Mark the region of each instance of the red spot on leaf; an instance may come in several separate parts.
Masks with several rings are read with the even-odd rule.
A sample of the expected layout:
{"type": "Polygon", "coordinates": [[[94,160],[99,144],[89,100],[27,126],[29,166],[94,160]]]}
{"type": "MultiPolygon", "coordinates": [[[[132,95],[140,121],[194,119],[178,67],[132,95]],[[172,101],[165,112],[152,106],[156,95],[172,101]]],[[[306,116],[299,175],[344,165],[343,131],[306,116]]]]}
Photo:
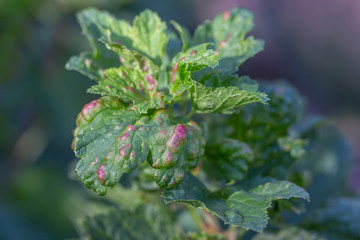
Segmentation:
{"type": "Polygon", "coordinates": [[[174,163],[173,158],[174,160],[173,154],[170,150],[169,152],[168,150],[167,155],[164,162],[164,166],[169,167],[174,163]]]}
{"type": "Polygon", "coordinates": [[[119,153],[120,157],[125,158],[128,156],[130,148],[131,148],[131,144],[128,144],[124,146],[119,149],[119,153]]]}
{"type": "Polygon", "coordinates": [[[160,132],[160,134],[165,135],[166,135],[168,131],[164,129],[163,128],[160,132]]]}
{"type": "Polygon", "coordinates": [[[228,20],[230,18],[231,14],[229,11],[224,11],[223,16],[223,20],[228,20]]]}
{"type": "Polygon", "coordinates": [[[157,81],[150,75],[146,75],[145,78],[148,83],[148,89],[149,91],[153,91],[156,87],[157,85],[157,81]]]}
{"type": "Polygon", "coordinates": [[[99,168],[97,170],[97,177],[100,182],[101,185],[105,185],[104,184],[106,177],[105,164],[101,164],[99,168]]]}
{"type": "Polygon", "coordinates": [[[127,131],[136,131],[136,129],[135,125],[127,125],[125,129],[127,131]]]}
{"type": "Polygon", "coordinates": [[[134,88],[130,87],[125,87],[123,88],[127,91],[131,91],[129,92],[135,93],[135,92],[134,88]]]}
{"type": "Polygon", "coordinates": [[[175,74],[178,70],[178,64],[176,63],[173,68],[171,74],[171,80],[173,84],[175,81],[175,74]]]}
{"type": "Polygon", "coordinates": [[[86,120],[90,118],[91,114],[97,107],[101,105],[100,99],[97,99],[89,103],[84,106],[81,112],[84,117],[86,120]]]}
{"type": "Polygon", "coordinates": [[[99,159],[99,158],[96,157],[91,163],[91,165],[93,165],[97,163],[99,159]]]}
{"type": "Polygon", "coordinates": [[[176,152],[179,150],[179,146],[186,141],[187,134],[187,130],[185,125],[183,124],[179,124],[175,127],[173,135],[170,138],[166,144],[170,149],[172,152],[176,152]]]}
{"type": "Polygon", "coordinates": [[[124,141],[125,140],[126,140],[130,137],[129,133],[125,133],[119,138],[124,141]]]}
{"type": "Polygon", "coordinates": [[[231,34],[228,34],[225,40],[224,40],[220,42],[219,42],[218,46],[220,49],[224,47],[226,45],[227,45],[228,42],[231,36],[231,34]]]}

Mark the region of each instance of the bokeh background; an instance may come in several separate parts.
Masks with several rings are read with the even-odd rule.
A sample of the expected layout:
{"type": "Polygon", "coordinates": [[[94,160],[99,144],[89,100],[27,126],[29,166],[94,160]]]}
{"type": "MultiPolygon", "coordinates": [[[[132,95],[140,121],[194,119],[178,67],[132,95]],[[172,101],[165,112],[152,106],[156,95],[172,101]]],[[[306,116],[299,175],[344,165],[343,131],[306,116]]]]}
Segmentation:
{"type": "Polygon", "coordinates": [[[216,14],[238,6],[248,8],[254,12],[256,27],[252,34],[266,41],[265,51],[252,58],[240,68],[240,72],[256,79],[268,80],[285,79],[294,84],[306,98],[310,113],[317,113],[332,118],[354,148],[353,157],[357,161],[353,173],[349,178],[349,186],[360,192],[359,148],[360,144],[360,4],[359,0],[270,0],[138,0],[0,0],[0,239],[68,239],[78,237],[74,223],[76,216],[86,212],[86,207],[81,204],[80,197],[86,189],[74,179],[73,167],[74,155],[70,147],[76,116],[84,104],[97,97],[86,93],[86,89],[92,85],[91,81],[78,73],[66,71],[63,66],[70,57],[89,47],[76,21],[75,14],[80,9],[91,6],[109,10],[118,17],[130,20],[143,9],[148,8],[158,12],[164,20],[175,20],[193,31],[196,26],[204,20],[213,18],[216,14]]]}

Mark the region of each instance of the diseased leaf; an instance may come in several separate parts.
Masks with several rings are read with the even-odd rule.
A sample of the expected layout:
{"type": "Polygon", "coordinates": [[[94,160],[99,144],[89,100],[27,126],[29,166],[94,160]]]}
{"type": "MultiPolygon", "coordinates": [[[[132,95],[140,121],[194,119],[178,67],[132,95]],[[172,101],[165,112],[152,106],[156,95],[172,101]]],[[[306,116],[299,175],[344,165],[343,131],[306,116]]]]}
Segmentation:
{"type": "Polygon", "coordinates": [[[116,42],[112,43],[106,44],[107,47],[112,50],[116,52],[120,57],[121,64],[126,68],[132,69],[136,69],[140,70],[146,74],[146,75],[150,75],[156,79],[159,77],[159,68],[160,67],[155,64],[148,58],[137,51],[135,50],[129,50],[126,46],[116,42]]]}
{"type": "MultiPolygon", "coordinates": [[[[247,91],[234,86],[222,87],[206,87],[202,84],[198,82],[191,80],[192,85],[190,90],[195,109],[199,113],[218,113],[231,114],[239,111],[241,107],[254,102],[259,102],[265,104],[268,100],[267,95],[263,93],[259,92],[247,92],[247,91]]],[[[242,81],[238,78],[238,82],[242,81]]]]}
{"type": "Polygon", "coordinates": [[[164,110],[159,110],[150,116],[142,114],[135,108],[128,108],[116,98],[110,97],[103,97],[84,106],[77,119],[77,127],[74,134],[73,148],[77,157],[81,158],[76,167],[78,175],[85,185],[102,195],[106,193],[107,187],[113,187],[119,180],[123,173],[130,173],[147,159],[151,166],[157,169],[154,174],[155,182],[162,188],[170,188],[181,182],[185,172],[197,166],[198,158],[203,154],[205,142],[201,135],[201,130],[194,121],[187,122],[170,120],[164,110]]]}
{"type": "Polygon", "coordinates": [[[147,9],[134,18],[133,24],[132,35],[132,42],[135,49],[137,49],[152,59],[156,63],[160,65],[162,58],[165,54],[166,45],[168,40],[167,35],[164,33],[167,27],[165,22],[162,22],[157,13],[147,9]]]}
{"type": "Polygon", "coordinates": [[[186,174],[184,180],[175,188],[165,191],[162,195],[166,203],[173,202],[184,202],[205,210],[222,219],[225,223],[261,232],[268,222],[268,218],[266,209],[271,206],[271,201],[281,199],[287,199],[294,197],[308,199],[309,195],[301,188],[292,183],[285,181],[281,181],[269,178],[264,179],[258,178],[243,183],[246,188],[242,189],[242,185],[237,185],[233,187],[220,190],[216,192],[211,192],[198,180],[190,174],[186,174]]]}
{"type": "MultiPolygon", "coordinates": [[[[138,69],[130,69],[122,66],[117,69],[113,68],[107,69],[105,72],[106,78],[102,80],[96,85],[93,86],[87,91],[91,93],[112,96],[117,97],[123,101],[129,103],[138,104],[144,102],[151,102],[153,98],[158,97],[160,93],[156,93],[157,81],[150,75],[138,69]]],[[[166,103],[162,103],[159,108],[164,108],[166,103]]]]}
{"type": "Polygon", "coordinates": [[[264,233],[258,234],[253,238],[251,239],[256,240],[325,240],[325,239],[313,233],[297,227],[288,227],[283,229],[276,233],[264,233]]]}
{"type": "Polygon", "coordinates": [[[85,34],[94,49],[103,48],[106,47],[97,40],[101,39],[106,43],[112,43],[117,42],[123,45],[130,50],[136,50],[145,55],[160,65],[161,59],[164,55],[167,42],[167,37],[165,33],[166,27],[166,23],[162,22],[158,15],[150,10],[145,10],[135,17],[132,26],[127,22],[116,18],[107,12],[91,8],[81,11],[78,15],[79,22],[84,30],[85,28],[85,34]]]}
{"type": "Polygon", "coordinates": [[[117,36],[125,36],[122,38],[118,37],[112,41],[119,41],[125,39],[128,45],[131,44],[130,39],[125,35],[130,27],[128,23],[124,21],[115,19],[113,16],[108,13],[97,10],[93,8],[89,8],[78,13],[77,18],[84,34],[88,40],[92,48],[93,52],[91,53],[83,53],[78,56],[72,57],[65,67],[70,70],[76,70],[94,80],[99,80],[103,77],[102,73],[106,68],[120,66],[119,58],[115,53],[108,51],[104,45],[98,41],[101,38],[111,38],[111,34],[116,32],[117,36]]]}
{"type": "Polygon", "coordinates": [[[193,45],[204,43],[213,43],[216,50],[222,58],[220,62],[219,71],[231,73],[236,72],[238,67],[245,61],[259,52],[263,49],[264,42],[261,40],[256,40],[252,37],[246,37],[247,33],[253,29],[253,14],[245,9],[240,9],[236,8],[225,12],[216,16],[213,21],[207,21],[196,29],[194,34],[193,45]]]}
{"type": "MultiPolygon", "coordinates": [[[[125,59],[128,57],[135,58],[127,53],[131,50],[135,50],[139,52],[136,57],[142,54],[148,57],[152,61],[160,66],[162,57],[165,55],[165,50],[167,42],[167,37],[165,33],[166,27],[166,23],[162,22],[156,13],[149,10],[144,11],[134,19],[132,27],[128,22],[117,19],[106,11],[100,11],[93,8],[82,10],[77,16],[84,34],[87,38],[93,50],[93,53],[84,53],[79,56],[72,57],[65,68],[78,71],[97,81],[102,78],[102,71],[110,67],[118,67],[120,64],[118,55],[106,48],[105,44],[112,44],[117,43],[127,49],[127,52],[119,50],[113,49],[119,54],[123,61],[129,63],[132,59],[125,59]]],[[[151,63],[147,65],[155,65],[151,63]]],[[[142,56],[142,59],[147,58],[142,56]]]]}
{"type": "Polygon", "coordinates": [[[191,94],[191,98],[195,108],[198,113],[216,113],[214,112],[229,114],[236,112],[244,105],[254,102],[260,102],[265,103],[268,99],[265,93],[254,91],[257,87],[256,84],[249,84],[250,80],[246,77],[240,78],[233,75],[212,75],[211,79],[205,80],[202,77],[202,82],[196,81],[192,74],[205,68],[215,68],[218,63],[219,55],[211,50],[207,50],[208,44],[203,44],[189,50],[185,53],[181,53],[176,57],[181,59],[175,64],[172,73],[172,81],[173,83],[172,92],[177,95],[189,88],[191,94]],[[209,84],[209,87],[204,86],[209,84]]]}
{"type": "Polygon", "coordinates": [[[171,80],[173,84],[172,89],[171,89],[174,94],[179,95],[187,89],[191,87],[191,75],[192,73],[208,67],[213,68],[218,65],[218,55],[212,50],[207,50],[209,44],[202,44],[192,48],[188,49],[185,53],[181,53],[176,56],[174,60],[175,60],[174,66],[172,70],[171,76],[171,80]]]}

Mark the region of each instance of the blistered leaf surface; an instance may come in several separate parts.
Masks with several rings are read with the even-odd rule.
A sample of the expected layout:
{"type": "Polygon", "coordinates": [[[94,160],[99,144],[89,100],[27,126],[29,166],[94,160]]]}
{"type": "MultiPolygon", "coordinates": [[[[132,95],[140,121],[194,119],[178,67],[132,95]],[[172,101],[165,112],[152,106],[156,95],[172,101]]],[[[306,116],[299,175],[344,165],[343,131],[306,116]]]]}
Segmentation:
{"type": "Polygon", "coordinates": [[[184,176],[185,172],[197,166],[198,161],[204,150],[204,141],[199,127],[193,122],[178,123],[174,120],[170,120],[164,110],[157,111],[154,115],[143,115],[135,108],[129,109],[115,97],[104,97],[85,105],[77,120],[77,127],[74,132],[73,148],[76,155],[80,160],[77,165],[76,170],[81,180],[90,188],[101,194],[105,194],[108,187],[113,187],[119,180],[123,173],[130,173],[147,159],[151,166],[156,169],[154,176],[155,181],[161,188],[171,188],[180,182],[184,176]]]}

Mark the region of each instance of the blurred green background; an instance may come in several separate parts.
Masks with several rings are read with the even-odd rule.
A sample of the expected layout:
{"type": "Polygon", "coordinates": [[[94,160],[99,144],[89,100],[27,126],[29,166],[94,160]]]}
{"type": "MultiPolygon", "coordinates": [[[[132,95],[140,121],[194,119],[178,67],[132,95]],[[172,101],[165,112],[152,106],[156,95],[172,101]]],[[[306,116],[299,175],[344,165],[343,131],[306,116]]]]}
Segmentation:
{"type": "MultiPolygon", "coordinates": [[[[323,114],[336,120],[340,129],[348,138],[355,150],[360,147],[360,49],[357,45],[360,41],[359,17],[360,2],[353,0],[314,0],[254,0],[250,1],[242,0],[147,0],[0,0],[0,192],[0,239],[61,239],[78,237],[73,223],[76,216],[86,213],[86,206],[81,204],[81,195],[90,193],[81,184],[74,180],[73,165],[74,155],[70,147],[76,116],[84,104],[97,97],[86,93],[86,89],[92,85],[91,81],[78,73],[66,71],[63,66],[70,57],[89,47],[76,21],[75,14],[78,10],[91,6],[108,10],[117,16],[130,20],[145,7],[157,11],[163,20],[175,20],[193,31],[195,27],[205,19],[213,18],[216,14],[237,6],[248,8],[254,12],[256,27],[252,34],[266,41],[265,51],[243,65],[239,71],[256,79],[273,79],[284,78],[294,84],[307,99],[310,112],[323,114]]],[[[355,151],[353,156],[357,159],[357,167],[349,178],[349,186],[360,191],[359,153],[355,151]]]]}

